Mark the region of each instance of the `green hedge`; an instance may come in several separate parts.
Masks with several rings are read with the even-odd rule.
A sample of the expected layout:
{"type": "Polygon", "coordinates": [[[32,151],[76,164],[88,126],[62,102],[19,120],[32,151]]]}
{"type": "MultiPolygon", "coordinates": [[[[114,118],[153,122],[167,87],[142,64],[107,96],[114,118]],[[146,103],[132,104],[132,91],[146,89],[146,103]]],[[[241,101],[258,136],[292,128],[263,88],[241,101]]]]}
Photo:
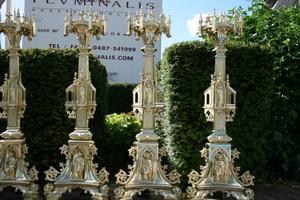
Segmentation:
{"type": "Polygon", "coordinates": [[[104,152],[101,155],[103,161],[102,164],[109,170],[110,174],[110,179],[113,180],[115,179],[114,175],[121,169],[127,171],[127,166],[132,163],[132,157],[129,157],[128,150],[132,146],[135,139],[136,134],[140,132],[141,126],[141,121],[136,117],[130,114],[120,113],[122,114],[118,114],[113,114],[105,116],[105,132],[101,135],[102,139],[102,143],[99,147],[100,152],[104,152]]]}
{"type": "Polygon", "coordinates": [[[300,18],[299,5],[290,6],[275,10],[270,9],[263,5],[263,0],[252,0],[252,5],[249,9],[251,15],[245,17],[245,34],[243,41],[249,43],[257,43],[268,46],[273,49],[275,57],[273,66],[274,72],[275,94],[272,109],[272,124],[273,134],[269,141],[274,150],[270,156],[269,166],[273,166],[270,170],[275,178],[280,177],[300,181],[300,139],[299,135],[300,129],[300,70],[300,53],[299,49],[300,39],[300,18]]]}
{"type": "MultiPolygon", "coordinates": [[[[212,123],[207,123],[202,109],[204,102],[203,97],[203,93],[210,85],[210,74],[212,74],[214,69],[214,58],[215,52],[212,52],[212,46],[195,41],[193,42],[186,42],[173,45],[165,51],[160,69],[162,76],[162,82],[165,88],[165,121],[163,122],[164,142],[169,151],[171,161],[179,170],[183,177],[183,185],[185,185],[187,180],[186,175],[193,169],[198,170],[202,161],[199,152],[207,141],[206,138],[211,132],[212,128],[212,123]]],[[[233,123],[227,123],[228,134],[233,137],[233,148],[237,148],[241,153],[241,158],[237,163],[242,166],[242,170],[249,170],[256,176],[258,180],[264,177],[267,173],[266,168],[267,156],[270,151],[267,144],[267,140],[270,134],[270,126],[271,118],[270,109],[272,105],[273,85],[272,71],[273,57],[269,50],[261,48],[257,46],[249,47],[232,46],[228,46],[227,59],[227,73],[230,75],[231,85],[237,92],[237,113],[233,123]]]]}
{"type": "MultiPolygon", "coordinates": [[[[29,148],[29,153],[27,157],[30,165],[36,165],[39,172],[39,178],[42,182],[45,176],[44,172],[52,165],[58,168],[59,162],[65,162],[64,156],[60,154],[59,148],[64,144],[67,144],[68,134],[74,130],[74,120],[69,120],[65,111],[65,88],[73,82],[74,72],[77,72],[78,60],[78,51],[72,50],[49,50],[31,49],[20,51],[20,68],[22,72],[22,81],[27,91],[27,105],[24,117],[21,121],[21,129],[25,136],[27,144],[29,148]]],[[[97,90],[97,107],[94,119],[90,122],[96,145],[100,146],[99,135],[103,134],[104,126],[104,111],[106,111],[106,95],[107,75],[105,67],[99,63],[99,62],[94,56],[90,55],[90,70],[92,74],[92,82],[97,90]]],[[[4,73],[8,71],[8,57],[6,51],[0,51],[0,69],[1,85],[3,82],[4,73]]],[[[5,130],[6,124],[6,120],[1,120],[1,131],[5,130]]]]}
{"type": "Polygon", "coordinates": [[[132,111],[132,101],[133,103],[132,90],[138,85],[136,84],[129,84],[115,83],[113,84],[109,84],[108,87],[108,93],[107,97],[108,101],[108,109],[107,114],[118,113],[127,113],[132,111]]]}

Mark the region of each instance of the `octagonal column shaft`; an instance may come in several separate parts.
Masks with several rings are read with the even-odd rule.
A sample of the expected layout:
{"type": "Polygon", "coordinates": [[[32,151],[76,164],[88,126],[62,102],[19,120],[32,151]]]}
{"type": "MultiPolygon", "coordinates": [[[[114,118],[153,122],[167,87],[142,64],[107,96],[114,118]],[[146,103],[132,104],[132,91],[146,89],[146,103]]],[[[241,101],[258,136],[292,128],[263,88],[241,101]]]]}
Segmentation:
{"type": "Polygon", "coordinates": [[[23,35],[27,37],[30,41],[34,35],[35,37],[35,19],[33,18],[31,19],[25,16],[21,19],[19,9],[14,19],[9,11],[6,16],[5,22],[0,22],[0,32],[4,33],[9,42],[9,75],[5,75],[5,79],[4,83],[1,87],[0,90],[2,98],[0,104],[1,110],[0,114],[0,118],[7,118],[7,130],[0,135],[6,139],[20,139],[23,135],[20,131],[20,120],[22,117],[25,110],[26,103],[25,101],[26,91],[23,85],[22,85],[19,67],[19,53],[18,55],[19,45],[20,41],[23,35]]]}
{"type": "Polygon", "coordinates": [[[88,77],[90,72],[89,69],[89,54],[90,50],[91,49],[87,48],[80,47],[79,57],[78,72],[78,73],[80,77],[85,77],[87,80],[87,76],[88,77]]]}
{"type": "Polygon", "coordinates": [[[66,37],[70,33],[75,33],[80,44],[79,52],[78,71],[75,73],[73,82],[70,86],[66,88],[66,95],[67,99],[65,104],[68,117],[76,120],[75,130],[69,134],[70,139],[67,144],[61,147],[61,153],[65,155],[66,159],[66,163],[61,165],[61,170],[59,171],[52,167],[45,172],[47,180],[51,182],[45,186],[44,191],[47,200],[57,200],[66,192],[76,188],[83,189],[86,193],[88,192],[92,195],[92,199],[103,200],[108,199],[108,186],[104,184],[108,182],[108,172],[103,168],[100,170],[97,169],[98,165],[94,163],[94,156],[97,155],[97,150],[92,139],[92,134],[89,130],[89,119],[93,118],[96,107],[96,90],[91,81],[91,75],[89,69],[89,57],[91,37],[96,36],[99,40],[101,35],[105,35],[106,24],[105,18],[100,18],[100,16],[91,11],[88,13],[81,10],[79,18],[73,18],[73,12],[69,11],[65,18],[65,26],[64,34],[66,37]]]}
{"type": "Polygon", "coordinates": [[[154,53],[156,50],[154,46],[150,45],[146,45],[143,49],[144,55],[144,66],[143,71],[142,92],[143,90],[142,97],[143,119],[143,128],[144,132],[142,133],[147,133],[154,134],[154,120],[155,115],[154,111],[155,101],[155,87],[156,85],[154,81],[154,53]]]}
{"type": "Polygon", "coordinates": [[[10,130],[20,130],[20,122],[22,115],[20,108],[19,102],[21,101],[20,97],[22,96],[18,95],[20,90],[22,89],[20,84],[23,84],[20,82],[21,76],[20,78],[19,62],[19,58],[18,49],[16,48],[9,48],[9,53],[10,51],[9,58],[9,79],[11,84],[8,93],[9,101],[8,105],[7,118],[7,129],[10,130]]]}
{"type": "Polygon", "coordinates": [[[90,78],[89,63],[89,51],[91,51],[87,48],[80,48],[79,56],[78,75],[79,73],[78,79],[82,81],[81,82],[79,86],[79,90],[77,92],[77,96],[79,99],[77,100],[78,104],[77,105],[77,109],[76,113],[77,113],[76,121],[76,125],[75,129],[89,130],[89,118],[88,114],[89,110],[88,105],[88,92],[89,94],[88,87],[88,83],[90,78]]]}
{"type": "Polygon", "coordinates": [[[25,100],[26,96],[26,90],[22,83],[19,65],[19,47],[20,39],[24,36],[28,37],[29,41],[35,34],[35,22],[34,18],[30,19],[27,17],[20,18],[19,10],[13,19],[10,12],[8,11],[5,22],[0,22],[0,32],[4,33],[9,43],[9,73],[5,75],[4,84],[0,88],[1,97],[0,104],[1,109],[0,114],[0,118],[7,118],[7,130],[0,134],[3,139],[0,142],[0,153],[1,151],[0,160],[0,189],[1,191],[6,187],[10,186],[22,192],[25,200],[31,199],[36,200],[38,197],[38,186],[34,183],[38,178],[38,172],[33,166],[29,171],[27,168],[27,164],[25,160],[28,149],[24,140],[23,134],[20,130],[20,121],[25,110],[26,104],[25,100]]]}
{"type": "Polygon", "coordinates": [[[201,200],[213,198],[215,192],[220,192],[236,199],[250,200],[254,200],[254,194],[252,190],[245,187],[253,185],[253,177],[248,171],[239,176],[239,168],[234,165],[235,159],[239,158],[239,153],[236,149],[232,150],[230,142],[232,139],[226,134],[226,122],[233,121],[236,107],[236,93],[234,89],[230,87],[229,77],[226,73],[226,58],[225,54],[227,50],[224,45],[226,44],[227,36],[230,31],[241,33],[241,23],[237,21],[236,15],[233,16],[233,21],[229,20],[224,13],[217,17],[215,12],[213,16],[208,15],[204,24],[201,15],[199,26],[200,33],[206,34],[213,39],[216,44],[214,51],[216,51],[215,62],[215,68],[214,73],[211,77],[211,82],[210,86],[204,93],[204,111],[208,121],[213,122],[214,131],[208,137],[209,142],[201,151],[201,155],[205,160],[205,166],[200,166],[201,174],[194,170],[188,175],[191,186],[187,190],[188,198],[192,200],[201,200]]]}
{"type": "Polygon", "coordinates": [[[181,192],[179,188],[173,185],[180,182],[180,174],[175,170],[174,170],[168,174],[165,169],[161,164],[161,157],[166,155],[166,149],[164,148],[159,149],[159,137],[154,131],[154,123],[157,112],[163,108],[162,103],[158,106],[157,98],[158,94],[157,81],[155,77],[154,55],[155,49],[155,41],[164,33],[170,38],[170,19],[166,24],[166,19],[162,12],[159,20],[155,19],[152,10],[147,13],[145,18],[143,12],[142,9],[134,18],[128,17],[128,22],[129,34],[133,31],[137,34],[137,39],[142,39],[144,43],[142,50],[144,53],[144,62],[142,78],[140,83],[134,90],[138,90],[138,97],[140,97],[139,108],[142,113],[141,117],[143,122],[143,127],[140,133],[135,136],[137,140],[129,151],[129,155],[133,157],[133,165],[129,167],[129,174],[122,170],[116,175],[117,179],[117,183],[122,185],[115,190],[115,195],[116,199],[125,200],[131,200],[135,194],[147,190],[155,191],[164,197],[164,199],[172,200],[176,200],[180,198],[181,192]]]}
{"type": "MultiPolygon", "coordinates": [[[[218,77],[220,82],[224,83],[227,81],[225,80],[226,74],[226,56],[225,54],[227,50],[224,46],[218,46],[213,50],[216,51],[215,60],[215,68],[214,75],[218,77]]],[[[226,135],[226,107],[225,105],[221,106],[215,106],[214,117],[214,121],[213,125],[214,129],[213,129],[216,133],[220,133],[221,134],[226,135]]],[[[225,98],[226,98],[224,89],[220,90],[216,89],[215,92],[214,96],[215,96],[214,100],[215,100],[214,104],[225,104],[226,102],[225,98]]]]}

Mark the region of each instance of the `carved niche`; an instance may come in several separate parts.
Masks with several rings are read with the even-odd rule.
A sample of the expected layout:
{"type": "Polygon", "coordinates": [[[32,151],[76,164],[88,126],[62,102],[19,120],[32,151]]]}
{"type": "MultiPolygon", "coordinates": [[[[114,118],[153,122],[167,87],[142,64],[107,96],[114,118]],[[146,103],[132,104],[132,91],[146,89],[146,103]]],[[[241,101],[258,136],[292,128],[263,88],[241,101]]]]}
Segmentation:
{"type": "Polygon", "coordinates": [[[228,180],[230,176],[230,170],[229,165],[228,158],[226,154],[223,150],[218,150],[213,157],[212,164],[212,177],[214,182],[219,183],[227,183],[228,180]]]}
{"type": "Polygon", "coordinates": [[[142,155],[142,159],[141,174],[142,180],[146,181],[150,181],[154,180],[154,173],[153,152],[149,149],[147,149],[142,155]]]}

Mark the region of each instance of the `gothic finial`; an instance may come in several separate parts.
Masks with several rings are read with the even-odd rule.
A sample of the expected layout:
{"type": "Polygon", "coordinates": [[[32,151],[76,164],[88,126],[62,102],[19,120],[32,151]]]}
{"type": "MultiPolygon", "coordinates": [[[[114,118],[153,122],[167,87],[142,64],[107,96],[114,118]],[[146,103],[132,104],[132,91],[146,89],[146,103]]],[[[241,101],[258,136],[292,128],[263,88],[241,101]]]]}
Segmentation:
{"type": "Polygon", "coordinates": [[[222,79],[222,77],[220,71],[217,75],[217,81],[223,80],[222,79]]]}
{"type": "Polygon", "coordinates": [[[8,78],[8,73],[5,73],[4,80],[6,82],[8,78]]]}
{"type": "Polygon", "coordinates": [[[6,15],[6,20],[4,21],[8,22],[11,22],[12,20],[12,14],[9,10],[6,15]]]}
{"type": "Polygon", "coordinates": [[[17,12],[16,17],[20,19],[21,15],[20,13],[20,9],[17,9],[17,12]]]}
{"type": "Polygon", "coordinates": [[[78,79],[77,78],[77,72],[75,72],[74,75],[74,80],[78,79]]]}
{"type": "Polygon", "coordinates": [[[229,77],[230,79],[229,74],[227,74],[227,85],[229,85],[230,84],[229,79],[229,77]]]}
{"type": "Polygon", "coordinates": [[[214,76],[215,75],[211,74],[211,83],[213,83],[215,78],[214,77],[214,76]]]}
{"type": "Polygon", "coordinates": [[[85,20],[85,13],[82,9],[80,12],[80,20],[83,21],[85,20]]]}

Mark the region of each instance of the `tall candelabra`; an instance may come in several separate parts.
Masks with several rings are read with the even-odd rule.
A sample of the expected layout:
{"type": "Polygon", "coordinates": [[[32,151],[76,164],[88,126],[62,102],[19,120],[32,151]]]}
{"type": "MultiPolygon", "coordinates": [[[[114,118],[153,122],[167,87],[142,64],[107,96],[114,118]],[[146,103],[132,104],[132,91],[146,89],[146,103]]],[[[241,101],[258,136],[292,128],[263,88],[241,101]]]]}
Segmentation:
{"type": "Polygon", "coordinates": [[[79,18],[74,18],[72,10],[66,14],[64,24],[64,34],[66,37],[70,33],[75,33],[80,44],[79,55],[78,76],[75,74],[73,83],[66,90],[66,101],[65,105],[68,116],[76,120],[76,126],[74,131],[69,134],[70,139],[67,144],[60,148],[62,154],[66,155],[66,164],[61,164],[62,169],[59,171],[52,167],[46,172],[46,180],[53,182],[46,185],[43,192],[48,200],[58,200],[64,192],[69,191],[73,189],[80,188],[92,195],[92,199],[99,200],[108,199],[108,187],[104,184],[108,182],[108,172],[103,168],[97,172],[98,165],[93,163],[93,159],[97,152],[97,150],[92,139],[92,134],[89,130],[89,119],[93,118],[96,107],[96,90],[92,84],[89,68],[89,55],[91,38],[94,36],[99,40],[101,35],[105,35],[106,31],[106,22],[105,15],[101,16],[91,11],[87,12],[81,11],[79,18]]]}
{"type": "Polygon", "coordinates": [[[232,139],[226,133],[226,122],[232,122],[234,117],[236,108],[236,91],[230,87],[229,75],[226,75],[226,66],[225,62],[226,58],[225,54],[227,50],[225,46],[228,37],[228,33],[232,32],[240,34],[243,34],[243,18],[235,14],[230,19],[224,14],[218,16],[214,13],[213,16],[208,15],[204,21],[201,15],[199,25],[199,31],[201,35],[207,34],[207,36],[215,40],[216,44],[214,51],[216,50],[214,75],[211,75],[211,85],[204,93],[204,110],[207,120],[213,122],[213,129],[212,134],[208,136],[208,142],[201,152],[201,156],[205,158],[206,166],[200,166],[201,174],[194,170],[188,175],[189,182],[193,186],[188,188],[187,192],[190,199],[196,200],[205,199],[209,196],[213,196],[214,192],[220,192],[237,199],[246,200],[250,200],[254,198],[253,190],[245,188],[252,185],[254,178],[248,171],[240,176],[239,173],[240,168],[234,166],[234,160],[238,158],[240,153],[235,149],[231,151],[231,146],[230,142],[232,139]]]}
{"type": "Polygon", "coordinates": [[[27,169],[28,163],[25,162],[25,158],[28,150],[23,134],[20,130],[20,121],[26,108],[26,91],[21,80],[21,75],[19,67],[19,47],[20,41],[23,35],[27,37],[30,41],[34,35],[35,37],[35,19],[25,16],[21,17],[19,10],[18,10],[14,18],[10,12],[7,13],[5,22],[0,22],[0,32],[3,32],[6,36],[9,42],[9,75],[5,74],[4,84],[0,88],[0,118],[4,118],[7,119],[7,130],[0,134],[3,139],[0,140],[0,190],[3,190],[6,186],[11,186],[22,192],[24,199],[37,199],[38,186],[33,182],[38,179],[38,171],[33,167],[29,170],[27,169]]]}
{"type": "Polygon", "coordinates": [[[129,151],[129,155],[133,157],[133,165],[129,167],[129,174],[122,170],[116,175],[117,183],[123,185],[115,189],[115,197],[118,199],[127,200],[132,199],[135,194],[140,193],[145,190],[151,190],[162,195],[166,199],[178,199],[181,193],[179,188],[172,185],[180,182],[180,174],[175,170],[171,171],[169,174],[166,172],[167,166],[161,166],[161,158],[167,154],[165,148],[160,148],[158,143],[159,137],[154,131],[155,117],[162,107],[162,104],[159,98],[159,91],[157,87],[157,82],[155,78],[154,59],[154,53],[156,50],[154,44],[164,32],[170,38],[170,32],[171,22],[169,17],[168,21],[162,12],[158,20],[156,20],[152,10],[148,10],[146,16],[142,10],[133,17],[128,14],[128,27],[129,35],[135,32],[137,39],[142,39],[144,43],[144,47],[142,49],[145,58],[144,63],[143,72],[140,84],[134,90],[134,111],[140,112],[143,122],[143,127],[141,132],[136,137],[137,140],[129,151]]]}

